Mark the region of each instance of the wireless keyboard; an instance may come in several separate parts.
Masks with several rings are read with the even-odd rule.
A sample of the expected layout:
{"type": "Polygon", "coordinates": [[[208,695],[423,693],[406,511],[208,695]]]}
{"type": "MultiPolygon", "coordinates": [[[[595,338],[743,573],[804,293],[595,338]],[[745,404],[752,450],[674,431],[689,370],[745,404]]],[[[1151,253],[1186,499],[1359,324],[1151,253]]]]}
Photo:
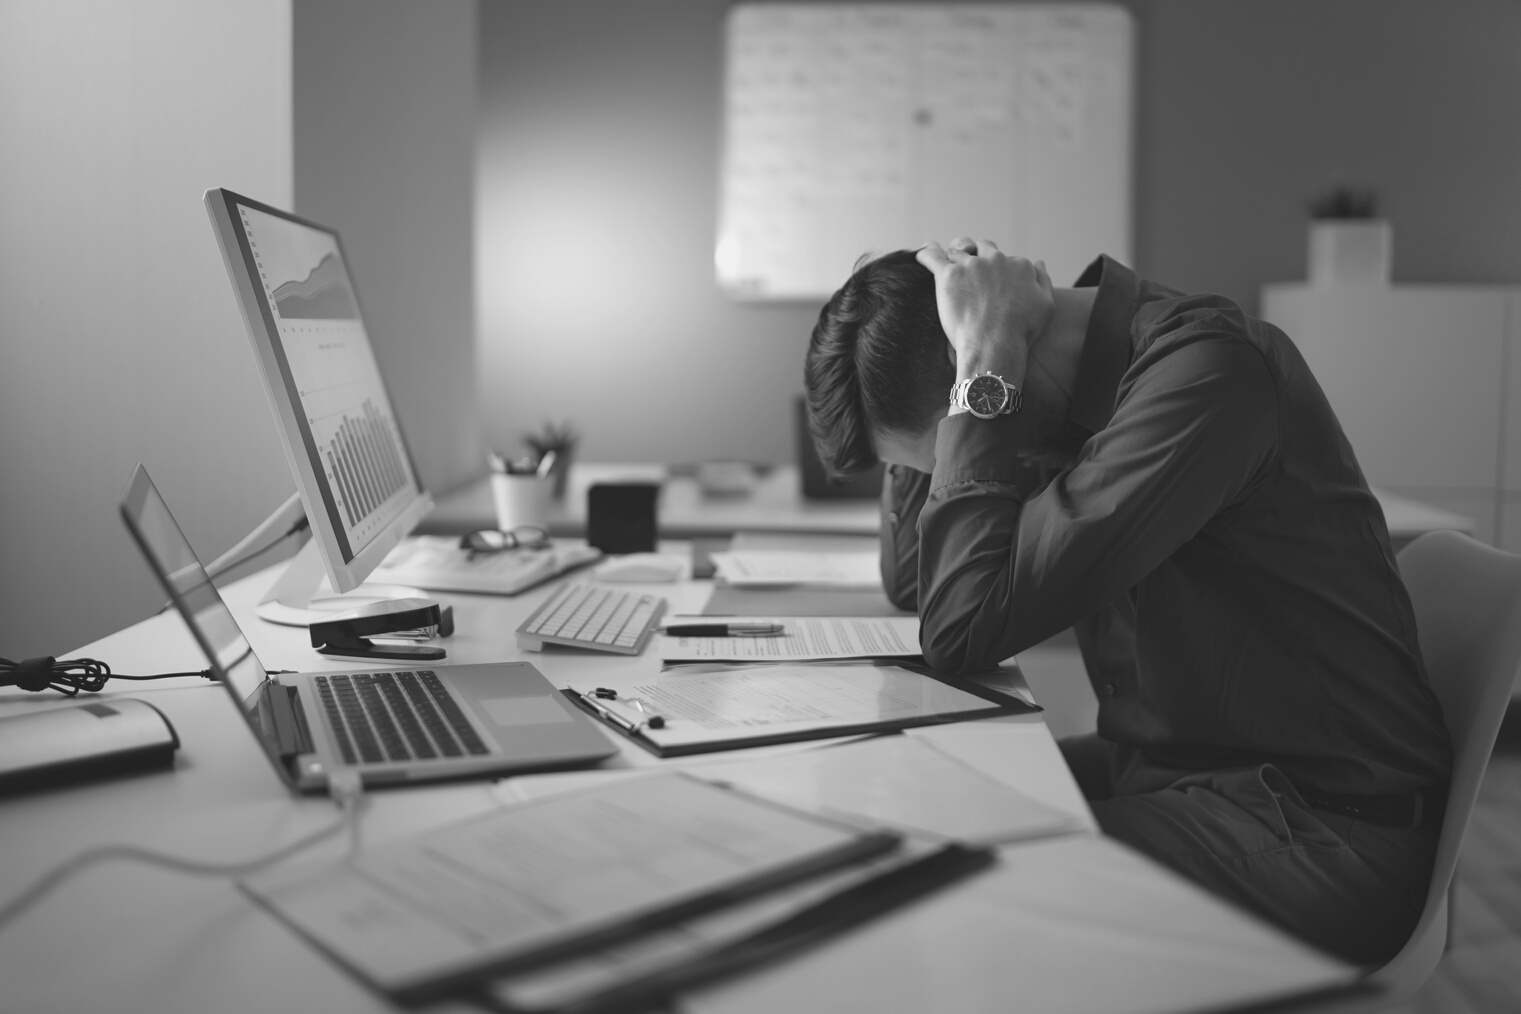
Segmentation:
{"type": "Polygon", "coordinates": [[[566,584],[558,589],[516,631],[518,648],[529,651],[540,651],[546,643],[632,655],[640,653],[666,606],[665,599],[658,596],[583,584],[566,584]]]}

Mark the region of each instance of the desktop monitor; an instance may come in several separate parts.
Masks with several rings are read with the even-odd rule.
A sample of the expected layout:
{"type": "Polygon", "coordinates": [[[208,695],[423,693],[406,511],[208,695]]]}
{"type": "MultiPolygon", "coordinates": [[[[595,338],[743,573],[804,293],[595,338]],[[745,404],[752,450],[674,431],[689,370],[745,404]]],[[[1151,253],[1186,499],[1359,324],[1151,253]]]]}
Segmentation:
{"type": "Polygon", "coordinates": [[[353,591],[432,507],[431,498],[419,479],[370,342],[340,238],[334,230],[223,189],[211,189],[204,197],[314,538],[296,558],[259,612],[264,618],[295,624],[311,623],[313,601],[323,570],[336,593],[353,591]]]}

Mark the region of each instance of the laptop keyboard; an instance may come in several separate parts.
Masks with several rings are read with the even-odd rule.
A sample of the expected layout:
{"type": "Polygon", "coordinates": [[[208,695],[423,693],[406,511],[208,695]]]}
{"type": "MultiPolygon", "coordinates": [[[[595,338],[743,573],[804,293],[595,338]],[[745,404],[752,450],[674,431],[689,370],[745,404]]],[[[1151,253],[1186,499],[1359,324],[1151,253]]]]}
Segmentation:
{"type": "Polygon", "coordinates": [[[329,725],[344,763],[378,763],[485,755],[490,751],[474,730],[456,700],[433,670],[321,675],[314,680],[329,725]]]}

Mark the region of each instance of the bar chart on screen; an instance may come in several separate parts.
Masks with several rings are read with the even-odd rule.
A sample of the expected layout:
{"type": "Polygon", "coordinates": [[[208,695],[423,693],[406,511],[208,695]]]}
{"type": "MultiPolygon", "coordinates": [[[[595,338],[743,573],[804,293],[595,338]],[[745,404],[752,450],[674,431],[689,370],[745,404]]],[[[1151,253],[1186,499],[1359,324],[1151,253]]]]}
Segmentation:
{"type": "Polygon", "coordinates": [[[415,486],[408,456],[368,338],[341,248],[329,232],[292,225],[246,205],[240,209],[251,250],[281,337],[286,369],[299,397],[314,450],[319,453],[336,516],[353,548],[361,547],[407,506],[415,486]]]}
{"type": "Polygon", "coordinates": [[[356,525],[395,494],[407,487],[407,476],[390,419],[381,414],[367,398],[356,417],[345,413],[333,436],[323,450],[330,479],[343,492],[343,506],[350,527],[356,525]]]}

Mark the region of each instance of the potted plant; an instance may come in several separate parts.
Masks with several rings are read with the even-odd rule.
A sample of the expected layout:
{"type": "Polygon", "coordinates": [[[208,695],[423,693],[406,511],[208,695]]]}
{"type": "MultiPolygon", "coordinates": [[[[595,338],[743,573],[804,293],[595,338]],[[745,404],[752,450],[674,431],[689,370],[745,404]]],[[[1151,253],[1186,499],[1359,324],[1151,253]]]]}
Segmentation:
{"type": "Polygon", "coordinates": [[[1310,284],[1314,286],[1385,285],[1389,284],[1392,253],[1392,233],[1389,220],[1377,217],[1377,199],[1373,191],[1341,185],[1309,204],[1310,217],[1308,264],[1310,284]]]}
{"type": "Polygon", "coordinates": [[[524,434],[524,442],[534,452],[536,464],[552,451],[555,456],[547,472],[553,479],[553,495],[555,499],[563,499],[575,448],[579,435],[569,421],[558,424],[547,420],[541,428],[524,434]]]}

